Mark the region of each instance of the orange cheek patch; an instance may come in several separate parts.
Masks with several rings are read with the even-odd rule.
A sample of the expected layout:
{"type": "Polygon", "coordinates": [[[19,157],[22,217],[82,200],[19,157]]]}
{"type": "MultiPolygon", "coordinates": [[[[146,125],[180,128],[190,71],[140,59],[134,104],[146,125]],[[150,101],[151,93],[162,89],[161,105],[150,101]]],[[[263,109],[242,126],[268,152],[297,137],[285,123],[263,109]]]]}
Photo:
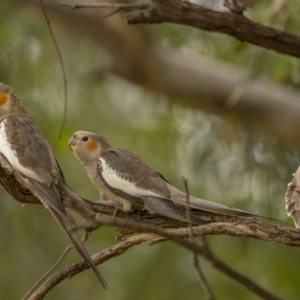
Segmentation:
{"type": "Polygon", "coordinates": [[[89,140],[86,145],[86,146],[89,151],[93,151],[97,149],[98,147],[98,146],[97,142],[93,140],[89,140]]]}
{"type": "Polygon", "coordinates": [[[1,106],[7,103],[9,99],[7,94],[1,93],[0,94],[0,106],[1,106]]]}

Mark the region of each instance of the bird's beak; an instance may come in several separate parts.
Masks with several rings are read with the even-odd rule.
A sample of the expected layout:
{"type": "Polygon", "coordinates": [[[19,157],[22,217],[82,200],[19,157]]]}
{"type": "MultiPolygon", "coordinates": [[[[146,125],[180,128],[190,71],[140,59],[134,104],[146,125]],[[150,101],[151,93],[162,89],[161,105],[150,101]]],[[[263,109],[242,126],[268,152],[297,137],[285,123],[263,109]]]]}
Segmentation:
{"type": "Polygon", "coordinates": [[[71,137],[68,142],[68,145],[71,151],[73,151],[73,147],[76,145],[76,141],[74,137],[71,137]]]}

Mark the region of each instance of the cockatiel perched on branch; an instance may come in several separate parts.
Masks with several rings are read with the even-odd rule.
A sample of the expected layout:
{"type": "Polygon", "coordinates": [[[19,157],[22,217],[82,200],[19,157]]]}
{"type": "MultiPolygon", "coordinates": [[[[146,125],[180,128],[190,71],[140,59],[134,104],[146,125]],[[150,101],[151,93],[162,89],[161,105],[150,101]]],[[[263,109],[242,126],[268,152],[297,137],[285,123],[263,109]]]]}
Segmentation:
{"type": "Polygon", "coordinates": [[[297,228],[300,228],[300,166],[294,174],[293,173],[293,178],[291,182],[288,184],[288,188],[285,196],[286,208],[288,216],[292,217],[297,228]]]}
{"type": "Polygon", "coordinates": [[[202,222],[197,216],[200,210],[230,216],[243,216],[252,217],[257,215],[241,210],[227,207],[227,206],[196,198],[191,196],[187,199],[187,195],[176,188],[172,185],[159,173],[154,170],[133,153],[121,148],[113,147],[103,138],[93,133],[84,131],[78,131],[69,139],[69,146],[73,153],[85,168],[89,177],[93,183],[107,199],[113,201],[117,208],[121,208],[124,212],[128,212],[133,208],[145,208],[153,211],[158,214],[182,221],[188,222],[186,210],[187,202],[189,200],[188,205],[192,208],[191,215],[191,221],[195,224],[201,224],[202,222]]]}
{"type": "Polygon", "coordinates": [[[0,84],[0,152],[1,156],[0,177],[0,183],[16,200],[22,202],[24,193],[33,203],[36,200],[41,202],[52,214],[61,227],[70,238],[79,253],[94,271],[105,289],[107,285],[96,267],[90,257],[77,234],[73,230],[75,222],[71,216],[67,212],[62,201],[82,201],[67,185],[52,149],[32,119],[27,113],[20,102],[14,94],[11,88],[1,83],[0,84]]]}

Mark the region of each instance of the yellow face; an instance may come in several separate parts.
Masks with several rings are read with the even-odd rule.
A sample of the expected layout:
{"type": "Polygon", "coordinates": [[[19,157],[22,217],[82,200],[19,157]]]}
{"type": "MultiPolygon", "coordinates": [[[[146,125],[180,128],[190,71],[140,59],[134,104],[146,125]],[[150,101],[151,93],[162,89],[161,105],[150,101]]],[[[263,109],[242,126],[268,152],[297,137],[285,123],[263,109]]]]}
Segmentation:
{"type": "Polygon", "coordinates": [[[83,150],[85,151],[92,152],[96,151],[99,147],[99,143],[94,139],[93,138],[89,132],[82,131],[78,131],[70,138],[68,144],[71,150],[74,151],[81,149],[81,151],[83,150]]]}
{"type": "Polygon", "coordinates": [[[101,150],[101,147],[99,143],[95,138],[96,137],[93,133],[84,131],[78,131],[71,137],[68,143],[69,147],[75,156],[83,163],[91,160],[99,154],[101,150]]]}

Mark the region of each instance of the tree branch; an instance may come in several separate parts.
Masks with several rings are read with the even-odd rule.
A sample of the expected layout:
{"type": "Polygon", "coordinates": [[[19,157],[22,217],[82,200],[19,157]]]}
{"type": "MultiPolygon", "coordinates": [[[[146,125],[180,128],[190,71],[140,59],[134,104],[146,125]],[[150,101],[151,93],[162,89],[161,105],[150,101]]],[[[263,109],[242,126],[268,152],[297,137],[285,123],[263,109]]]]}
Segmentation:
{"type": "MultiPolygon", "coordinates": [[[[216,235],[224,235],[244,237],[251,237],[256,239],[279,243],[291,246],[300,246],[300,232],[296,229],[287,227],[263,221],[253,217],[249,218],[243,217],[234,217],[214,214],[203,211],[201,218],[202,222],[207,224],[205,227],[205,234],[216,235]]],[[[6,161],[0,154],[0,164],[5,167],[0,169],[0,183],[4,182],[3,186],[10,188],[9,193],[13,196],[15,200],[21,203],[28,203],[41,204],[31,193],[22,190],[22,185],[19,185],[15,180],[13,185],[6,182],[13,180],[14,176],[18,178],[11,166],[6,165],[6,161]]],[[[187,227],[189,224],[154,214],[150,214],[146,211],[138,212],[131,212],[126,215],[119,210],[117,217],[125,219],[126,218],[140,222],[157,226],[162,228],[187,227]]],[[[78,207],[74,207],[74,203],[70,202],[64,202],[65,206],[74,210],[85,218],[86,214],[80,211],[87,209],[96,213],[100,213],[112,216],[115,208],[112,204],[106,201],[100,201],[96,202],[85,200],[84,202],[78,203],[78,207]]],[[[20,176],[19,180],[23,180],[20,176]]]]}
{"type": "MultiPolygon", "coordinates": [[[[142,243],[147,243],[151,245],[168,240],[171,240],[185,248],[202,256],[210,262],[217,269],[243,285],[248,289],[264,299],[275,300],[279,300],[280,298],[270,293],[262,288],[250,279],[243,275],[235,271],[215,257],[206,247],[200,246],[188,241],[185,238],[189,236],[190,230],[184,228],[169,230],[158,229],[157,227],[130,221],[112,220],[101,220],[101,224],[113,226],[118,226],[124,228],[128,228],[135,232],[140,231],[146,232],[149,234],[142,234],[128,238],[111,247],[108,248],[92,256],[93,262],[97,265],[121,254],[133,246],[142,243]]],[[[90,267],[84,262],[80,262],[67,266],[50,277],[28,300],[34,300],[43,299],[47,292],[48,292],[63,279],[69,278],[90,267]]],[[[196,236],[206,234],[204,229],[207,225],[202,225],[197,227],[193,227],[193,234],[196,236]]]]}
{"type": "Polygon", "coordinates": [[[5,19],[9,9],[10,3],[11,5],[11,0],[7,0],[4,10],[4,11],[0,18],[0,28],[4,20],[5,19]]]}
{"type": "MultiPolygon", "coordinates": [[[[119,76],[153,91],[161,92],[168,96],[173,103],[177,103],[227,117],[250,125],[260,131],[274,134],[286,141],[300,145],[300,136],[298,130],[300,126],[300,107],[298,91],[293,89],[272,84],[266,80],[256,80],[246,85],[243,89],[237,90],[241,80],[247,78],[247,73],[224,65],[208,63],[197,58],[197,62],[177,57],[171,52],[166,53],[154,45],[145,30],[135,26],[128,26],[116,16],[108,21],[100,19],[97,10],[70,10],[61,7],[53,1],[45,1],[46,10],[69,27],[76,34],[91,38],[97,45],[101,45],[107,52],[111,59],[110,71],[119,76]],[[122,48],[122,55],[119,54],[122,48]]],[[[275,40],[279,39],[286,50],[291,42],[299,52],[299,39],[270,28],[270,32],[260,39],[275,40]]],[[[244,25],[240,28],[255,25],[243,16],[227,13],[228,19],[241,20],[248,26],[244,25]]],[[[200,7],[197,11],[197,16],[201,17],[202,13],[209,14],[204,21],[209,23],[210,18],[221,13],[208,11],[200,7]]],[[[29,4],[35,7],[39,6],[37,0],[14,0],[20,4],[29,4]]],[[[181,9],[183,5],[189,5],[182,2],[178,8],[178,2],[170,5],[170,9],[181,9]]],[[[257,34],[256,29],[260,29],[262,25],[252,28],[250,36],[257,34]]],[[[135,12],[128,12],[132,21],[135,12]]],[[[231,27],[236,28],[241,25],[233,23],[231,27]]],[[[158,1],[161,6],[165,1],[158,1]]],[[[183,7],[188,12],[190,7],[183,7]]]]}
{"type": "Polygon", "coordinates": [[[282,31],[253,22],[242,14],[238,14],[227,12],[221,12],[213,11],[204,7],[184,1],[160,0],[151,2],[156,3],[147,11],[137,11],[125,15],[129,24],[148,23],[152,24],[157,23],[166,22],[191,26],[209,31],[224,33],[234,37],[242,41],[268,49],[271,49],[280,53],[291,55],[300,58],[300,38],[294,35],[286,33],[282,31]]]}
{"type": "MultiPolygon", "coordinates": [[[[218,235],[220,234],[225,235],[245,237],[251,237],[256,239],[279,243],[291,246],[300,246],[300,232],[296,229],[290,228],[275,224],[263,221],[253,217],[249,218],[243,217],[234,217],[214,214],[203,211],[201,219],[205,225],[206,230],[205,234],[218,235]]],[[[0,181],[4,187],[9,188],[8,192],[12,195],[15,200],[21,203],[29,203],[40,204],[40,202],[28,191],[22,189],[22,184],[18,184],[18,180],[22,181],[22,177],[17,174],[9,164],[8,166],[6,159],[0,154],[0,167],[0,181]],[[8,183],[13,180],[14,184],[8,183]]],[[[148,224],[157,226],[162,228],[187,227],[189,224],[154,214],[150,214],[146,211],[136,212],[131,212],[126,215],[119,210],[117,217],[125,219],[126,218],[148,224]]],[[[87,217],[85,210],[97,213],[100,213],[112,216],[115,208],[112,204],[106,201],[101,201],[95,202],[87,200],[83,200],[79,199],[75,204],[71,201],[63,203],[66,207],[74,210],[85,218],[87,217]]]]}
{"type": "Polygon", "coordinates": [[[68,84],[67,77],[62,55],[58,44],[53,31],[52,28],[47,12],[45,8],[43,0],[39,0],[44,17],[52,40],[58,57],[59,64],[61,69],[63,82],[64,92],[64,102],[63,117],[62,122],[57,140],[53,147],[54,151],[58,143],[62,136],[65,125],[67,113],[68,99],[68,90],[67,86],[68,84]]]}
{"type": "MultiPolygon", "coordinates": [[[[224,33],[236,38],[239,40],[284,54],[300,58],[300,37],[266,26],[253,22],[241,13],[223,12],[214,11],[199,5],[180,0],[151,0],[152,4],[101,3],[97,4],[62,4],[73,9],[92,8],[118,8],[118,11],[123,11],[129,24],[156,24],[165,22],[190,26],[209,31],[224,33]]],[[[239,12],[245,10],[245,6],[241,6],[239,12]]]]}
{"type": "MultiPolygon", "coordinates": [[[[203,271],[199,262],[198,256],[196,252],[192,252],[192,262],[197,274],[202,287],[204,290],[206,297],[207,300],[215,300],[214,294],[213,293],[203,271]]],[[[186,213],[190,232],[189,235],[193,244],[197,245],[197,243],[195,237],[193,233],[193,226],[191,218],[190,197],[190,195],[188,187],[188,181],[186,178],[182,177],[183,182],[186,195],[186,204],[187,202],[186,209],[186,213]]],[[[203,238],[203,236],[200,237],[203,238]]]]}
{"type": "Polygon", "coordinates": [[[67,246],[61,255],[57,260],[51,267],[51,268],[44,273],[30,288],[22,298],[21,300],[27,300],[30,295],[37,287],[41,282],[45,280],[59,264],[67,255],[74,247],[74,245],[70,245],[68,246],[67,246]]]}

